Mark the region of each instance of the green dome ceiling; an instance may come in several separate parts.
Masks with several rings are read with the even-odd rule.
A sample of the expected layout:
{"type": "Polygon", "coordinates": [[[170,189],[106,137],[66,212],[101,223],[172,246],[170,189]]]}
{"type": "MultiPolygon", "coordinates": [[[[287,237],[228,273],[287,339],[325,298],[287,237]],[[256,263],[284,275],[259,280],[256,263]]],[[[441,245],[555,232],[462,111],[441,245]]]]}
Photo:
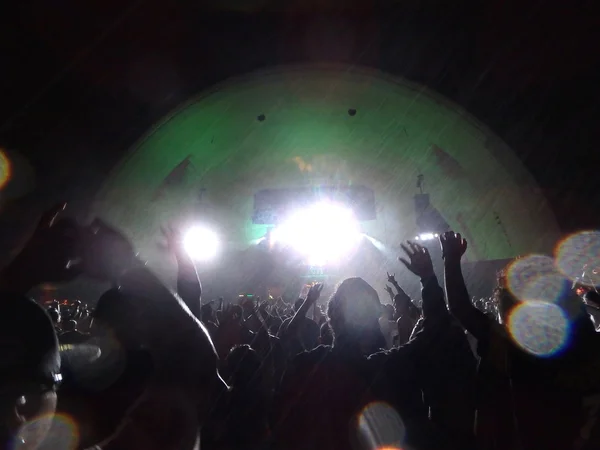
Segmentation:
{"type": "Polygon", "coordinates": [[[322,185],[364,185],[374,190],[377,204],[377,220],[363,223],[364,231],[391,249],[417,233],[413,200],[417,175],[422,172],[431,201],[452,228],[463,233],[470,241],[468,256],[470,260],[501,259],[527,253],[550,251],[559,234],[558,227],[543,195],[512,151],[488,129],[450,101],[418,85],[366,69],[312,66],[293,66],[256,73],[218,85],[177,109],[142,138],[113,172],[96,200],[96,213],[126,230],[151,265],[161,258],[155,243],[160,240],[160,225],[194,215],[215,227],[229,248],[243,249],[265,233],[265,227],[251,224],[254,193],[262,189],[322,185]],[[352,108],[357,111],[353,117],[347,111],[352,108]]]}

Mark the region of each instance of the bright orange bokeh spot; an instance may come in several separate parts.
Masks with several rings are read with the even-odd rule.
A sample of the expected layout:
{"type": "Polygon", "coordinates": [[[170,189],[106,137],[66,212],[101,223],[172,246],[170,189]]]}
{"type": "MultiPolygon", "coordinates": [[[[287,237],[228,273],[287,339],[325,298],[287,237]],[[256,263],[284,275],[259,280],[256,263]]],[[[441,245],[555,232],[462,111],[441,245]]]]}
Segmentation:
{"type": "Polygon", "coordinates": [[[4,187],[10,179],[11,175],[11,169],[12,169],[10,161],[4,151],[4,150],[0,149],[0,190],[4,187]]]}
{"type": "Polygon", "coordinates": [[[402,450],[402,443],[404,442],[406,434],[406,428],[400,416],[394,408],[386,403],[382,402],[372,402],[365,407],[360,414],[358,424],[358,438],[361,443],[361,448],[366,448],[374,450],[402,450]]]}

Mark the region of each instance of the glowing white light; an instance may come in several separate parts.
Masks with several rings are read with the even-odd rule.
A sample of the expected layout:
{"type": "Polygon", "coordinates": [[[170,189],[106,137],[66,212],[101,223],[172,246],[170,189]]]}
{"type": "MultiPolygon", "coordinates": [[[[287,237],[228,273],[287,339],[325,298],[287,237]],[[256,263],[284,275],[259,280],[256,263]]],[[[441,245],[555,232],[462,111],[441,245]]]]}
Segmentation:
{"type": "Polygon", "coordinates": [[[359,242],[361,235],[358,223],[351,209],[332,202],[320,202],[295,212],[283,223],[272,231],[272,240],[289,246],[305,257],[308,264],[315,266],[320,266],[336,262],[342,257],[348,254],[359,242]]]}
{"type": "Polygon", "coordinates": [[[185,250],[192,259],[200,261],[204,261],[212,259],[216,256],[220,248],[220,243],[217,234],[210,230],[202,227],[192,227],[184,234],[183,245],[185,250]]]}
{"type": "Polygon", "coordinates": [[[419,240],[424,241],[431,240],[440,236],[436,233],[423,233],[415,237],[415,240],[419,240]]]}

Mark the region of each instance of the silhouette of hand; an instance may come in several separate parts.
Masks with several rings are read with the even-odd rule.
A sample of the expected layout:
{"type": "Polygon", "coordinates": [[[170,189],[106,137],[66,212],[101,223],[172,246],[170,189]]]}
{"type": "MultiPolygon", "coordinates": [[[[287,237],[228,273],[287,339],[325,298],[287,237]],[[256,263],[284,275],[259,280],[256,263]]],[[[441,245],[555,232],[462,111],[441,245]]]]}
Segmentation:
{"type": "Polygon", "coordinates": [[[402,248],[411,261],[409,261],[401,257],[399,259],[411,272],[423,279],[434,275],[433,264],[428,250],[424,247],[411,241],[407,241],[407,245],[401,244],[402,248]]]}
{"type": "Polygon", "coordinates": [[[389,274],[389,272],[385,272],[387,273],[387,281],[393,285],[396,285],[397,283],[396,279],[395,278],[395,274],[389,274]]]}
{"type": "Polygon", "coordinates": [[[5,271],[4,278],[14,278],[6,280],[10,286],[11,282],[21,283],[22,289],[27,290],[42,282],[67,282],[78,276],[82,272],[80,253],[80,228],[74,220],[60,217],[67,205],[63,203],[50,209],[43,214],[33,234],[21,251],[5,271]]]}
{"type": "Polygon", "coordinates": [[[309,307],[315,304],[318,299],[319,299],[321,292],[323,288],[323,283],[315,283],[310,289],[307,295],[306,301],[307,301],[309,307]]]}
{"type": "Polygon", "coordinates": [[[442,250],[442,255],[443,259],[447,261],[451,261],[455,262],[460,260],[466,251],[468,245],[466,240],[462,238],[461,234],[450,231],[445,233],[440,236],[440,242],[442,250]]]}

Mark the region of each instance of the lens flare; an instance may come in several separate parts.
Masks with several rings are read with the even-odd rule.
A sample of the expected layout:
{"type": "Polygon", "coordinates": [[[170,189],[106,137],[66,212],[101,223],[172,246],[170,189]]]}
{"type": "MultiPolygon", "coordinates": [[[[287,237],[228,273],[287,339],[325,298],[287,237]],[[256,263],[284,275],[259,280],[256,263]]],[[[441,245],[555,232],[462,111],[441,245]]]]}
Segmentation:
{"type": "Polygon", "coordinates": [[[520,301],[531,300],[542,300],[550,302],[555,302],[563,297],[568,288],[568,282],[560,272],[556,269],[553,259],[547,256],[534,254],[513,261],[508,268],[506,276],[507,286],[513,295],[520,301]]]}
{"type": "Polygon", "coordinates": [[[357,438],[360,443],[360,448],[382,450],[402,450],[406,435],[406,428],[402,419],[395,409],[386,403],[382,402],[373,402],[366,406],[360,414],[358,422],[357,438]]]}
{"type": "Polygon", "coordinates": [[[216,233],[206,228],[197,226],[189,229],[184,235],[183,244],[185,250],[191,258],[197,261],[207,261],[216,257],[220,248],[220,244],[219,239],[216,233]]]}
{"type": "Polygon", "coordinates": [[[7,184],[11,177],[12,167],[11,163],[8,157],[3,149],[0,149],[0,190],[7,184]]]}
{"type": "Polygon", "coordinates": [[[591,287],[600,284],[600,231],[592,230],[577,233],[568,237],[559,243],[555,250],[556,265],[565,276],[572,280],[576,280],[580,283],[591,287]]]}
{"type": "Polygon", "coordinates": [[[321,266],[339,261],[340,258],[348,254],[359,242],[361,235],[358,224],[351,209],[335,203],[327,202],[320,202],[295,212],[283,223],[273,230],[271,238],[274,243],[281,243],[292,248],[305,258],[307,264],[314,266],[321,266]]]}
{"type": "Polygon", "coordinates": [[[539,357],[549,357],[555,355],[566,346],[570,333],[570,324],[562,308],[552,303],[532,300],[521,303],[512,311],[508,323],[508,329],[514,341],[525,351],[539,357]]]}
{"type": "Polygon", "coordinates": [[[46,448],[72,450],[77,449],[79,442],[79,431],[75,422],[67,415],[58,413],[56,414],[45,414],[25,423],[19,430],[16,442],[12,448],[15,450],[22,448],[46,448]]]}

